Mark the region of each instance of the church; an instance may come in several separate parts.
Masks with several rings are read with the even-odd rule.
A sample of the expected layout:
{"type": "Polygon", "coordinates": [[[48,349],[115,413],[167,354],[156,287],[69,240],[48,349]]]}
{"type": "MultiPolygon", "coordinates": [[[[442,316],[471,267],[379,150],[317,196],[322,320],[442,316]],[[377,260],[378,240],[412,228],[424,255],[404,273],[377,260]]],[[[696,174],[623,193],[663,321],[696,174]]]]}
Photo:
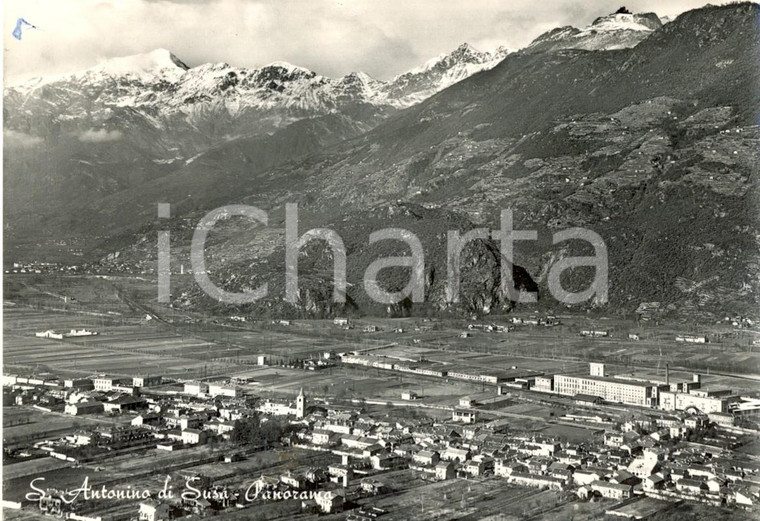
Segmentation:
{"type": "Polygon", "coordinates": [[[256,406],[256,410],[264,414],[279,416],[294,416],[298,419],[304,419],[306,412],[306,398],[302,387],[295,401],[272,399],[266,399],[256,406]]]}

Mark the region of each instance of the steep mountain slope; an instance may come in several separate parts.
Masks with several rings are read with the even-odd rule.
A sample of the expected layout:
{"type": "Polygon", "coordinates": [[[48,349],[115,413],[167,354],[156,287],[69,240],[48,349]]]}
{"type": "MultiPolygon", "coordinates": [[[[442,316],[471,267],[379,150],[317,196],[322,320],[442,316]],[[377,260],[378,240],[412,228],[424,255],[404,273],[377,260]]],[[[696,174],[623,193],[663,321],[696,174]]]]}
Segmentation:
{"type": "MultiPolygon", "coordinates": [[[[757,4],[739,4],[688,11],[633,48],[613,51],[566,51],[512,54],[493,69],[476,75],[399,114],[360,137],[335,146],[301,164],[270,170],[242,189],[237,200],[276,211],[286,201],[299,201],[305,217],[302,227],[362,219],[370,208],[386,208],[401,200],[467,215],[474,225],[496,226],[500,209],[514,209],[518,228],[538,229],[540,241],[517,243],[517,263],[524,266],[543,294],[542,305],[557,306],[547,295],[547,274],[551,265],[562,257],[587,251],[581,243],[551,244],[551,233],[573,226],[589,227],[604,239],[610,255],[610,306],[616,310],[632,312],[642,302],[659,301],[664,308],[688,314],[755,310],[760,292],[760,224],[758,220],[758,98],[760,45],[757,4]]],[[[235,288],[260,279],[276,281],[282,277],[281,262],[260,262],[276,254],[280,216],[272,220],[264,249],[251,238],[242,250],[223,240],[209,249],[211,263],[223,282],[235,288]]],[[[565,275],[567,287],[579,289],[589,282],[590,272],[581,268],[565,275]]],[[[242,224],[224,232],[223,237],[252,233],[242,224]]],[[[176,230],[179,245],[193,223],[190,218],[176,230]]],[[[467,306],[465,312],[495,310],[481,301],[467,306]]],[[[359,247],[353,256],[361,264],[368,250],[359,247]]],[[[200,305],[204,298],[190,295],[185,304],[200,305]]],[[[318,269],[318,287],[330,287],[318,269]]],[[[137,249],[133,258],[144,258],[149,252],[137,249]]],[[[361,288],[350,296],[359,303],[361,288]]]]}

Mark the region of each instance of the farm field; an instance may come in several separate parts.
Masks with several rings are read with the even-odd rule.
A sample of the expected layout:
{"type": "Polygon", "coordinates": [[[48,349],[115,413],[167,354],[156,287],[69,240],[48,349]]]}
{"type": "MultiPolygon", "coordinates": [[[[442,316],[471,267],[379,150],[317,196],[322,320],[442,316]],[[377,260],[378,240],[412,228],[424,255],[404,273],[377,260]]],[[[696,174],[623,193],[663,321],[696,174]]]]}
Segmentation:
{"type": "Polygon", "coordinates": [[[117,375],[150,374],[160,374],[166,376],[193,377],[205,372],[211,374],[224,372],[233,365],[229,362],[220,362],[213,359],[230,356],[229,347],[186,335],[180,335],[164,324],[134,318],[131,324],[115,324],[111,321],[100,321],[96,324],[66,311],[36,310],[6,305],[4,311],[5,316],[4,347],[4,365],[7,370],[39,373],[45,371],[63,375],[79,375],[84,376],[96,373],[108,373],[117,375]],[[34,337],[35,332],[50,329],[57,331],[76,329],[87,328],[95,331],[99,334],[91,337],[76,337],[59,340],[34,337]]]}
{"type": "Polygon", "coordinates": [[[3,407],[4,421],[6,414],[17,419],[19,423],[3,428],[3,436],[7,445],[11,445],[18,442],[27,442],[58,437],[61,432],[81,427],[104,425],[108,425],[119,422],[129,421],[129,417],[101,418],[84,416],[74,417],[61,413],[40,411],[29,406],[21,407],[3,407]]]}
{"type": "MultiPolygon", "coordinates": [[[[580,315],[559,316],[563,324],[552,328],[521,326],[509,333],[468,332],[470,338],[459,338],[469,321],[413,318],[399,319],[367,318],[352,319],[352,329],[347,330],[328,320],[292,320],[289,325],[278,325],[269,320],[250,320],[245,323],[230,323],[229,317],[205,318],[157,306],[153,281],[136,277],[57,276],[42,279],[38,276],[6,277],[4,340],[6,345],[4,364],[11,369],[44,370],[49,367],[72,374],[140,372],[187,378],[238,371],[257,363],[259,355],[266,355],[272,364],[321,357],[324,352],[358,351],[403,359],[423,359],[481,369],[528,369],[548,373],[586,371],[588,360],[605,360],[612,372],[630,372],[633,364],[637,373],[664,378],[664,365],[670,363],[673,376],[681,367],[706,373],[709,369],[715,385],[750,392],[757,382],[727,375],[733,370],[760,376],[760,353],[753,352],[744,337],[723,337],[706,345],[686,345],[673,340],[678,333],[728,334],[726,325],[698,326],[691,324],[642,325],[617,318],[591,318],[580,315]],[[65,330],[84,327],[99,331],[99,336],[58,341],[34,338],[34,332],[48,329],[65,330]],[[578,331],[583,327],[609,330],[611,338],[593,339],[578,337],[578,331]],[[628,331],[640,333],[642,341],[626,340],[628,331]],[[369,325],[378,327],[380,331],[365,334],[363,327],[369,325]],[[150,313],[163,319],[146,320],[146,306],[150,306],[150,313]]],[[[486,317],[482,322],[506,323],[508,317],[486,317]]]]}
{"type": "MultiPolygon", "coordinates": [[[[295,394],[301,386],[314,395],[334,394],[333,389],[342,387],[344,396],[387,401],[400,400],[403,390],[413,390],[422,396],[421,404],[453,406],[460,395],[489,392],[491,388],[480,384],[424,378],[365,368],[331,369],[309,372],[278,367],[259,367],[254,364],[259,354],[279,353],[296,358],[316,358],[326,351],[339,352],[366,348],[365,344],[333,343],[326,339],[315,339],[302,334],[266,331],[235,331],[229,334],[213,331],[220,341],[208,340],[203,332],[194,334],[154,321],[144,321],[132,324],[105,324],[97,328],[98,336],[56,340],[33,337],[35,331],[47,329],[65,330],[87,326],[77,318],[60,311],[22,309],[16,306],[6,306],[4,365],[6,370],[27,373],[51,372],[63,376],[84,376],[101,373],[118,375],[157,374],[171,378],[190,379],[205,375],[237,375],[252,377],[257,385],[248,387],[253,392],[263,391],[287,395],[295,394]],[[336,371],[347,371],[343,381],[336,371]]],[[[452,351],[426,347],[391,346],[372,348],[372,354],[404,358],[422,357],[428,360],[485,371],[515,368],[548,373],[587,373],[587,362],[522,356],[518,355],[452,351]]],[[[729,387],[739,392],[750,392],[756,389],[756,381],[723,375],[703,375],[705,387],[729,387]]],[[[664,367],[659,369],[636,368],[635,376],[665,379],[664,367]]],[[[630,366],[609,365],[609,374],[632,374],[630,366]]],[[[672,370],[671,378],[691,379],[690,372],[672,370]]]]}
{"type": "Polygon", "coordinates": [[[388,510],[387,518],[395,521],[408,520],[473,520],[486,518],[495,515],[501,515],[505,519],[524,519],[529,516],[537,515],[565,500],[559,493],[511,486],[496,478],[434,482],[423,481],[410,471],[399,471],[377,478],[389,484],[394,491],[393,494],[367,500],[369,504],[388,510]]]}

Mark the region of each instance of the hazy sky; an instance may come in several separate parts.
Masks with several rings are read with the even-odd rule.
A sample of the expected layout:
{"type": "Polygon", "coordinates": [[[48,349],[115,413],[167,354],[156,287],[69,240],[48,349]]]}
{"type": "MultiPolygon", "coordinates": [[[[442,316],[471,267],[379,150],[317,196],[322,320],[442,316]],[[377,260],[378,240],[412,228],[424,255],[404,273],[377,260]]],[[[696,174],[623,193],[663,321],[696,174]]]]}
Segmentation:
{"type": "MultiPolygon", "coordinates": [[[[6,83],[40,75],[67,72],[87,68],[107,58],[146,52],[159,47],[168,49],[189,65],[223,61],[237,66],[254,67],[282,59],[333,77],[360,70],[380,79],[387,79],[418,65],[439,54],[452,50],[465,41],[482,50],[489,50],[499,45],[518,49],[543,32],[561,25],[585,26],[597,17],[617,10],[621,4],[598,0],[542,1],[536,0],[111,0],[5,0],[4,5],[4,67],[6,83]],[[10,35],[19,16],[38,26],[40,30],[26,30],[20,42],[10,35]]],[[[654,11],[661,16],[672,15],[709,3],[701,0],[637,0],[624,3],[633,12],[654,11]]]]}

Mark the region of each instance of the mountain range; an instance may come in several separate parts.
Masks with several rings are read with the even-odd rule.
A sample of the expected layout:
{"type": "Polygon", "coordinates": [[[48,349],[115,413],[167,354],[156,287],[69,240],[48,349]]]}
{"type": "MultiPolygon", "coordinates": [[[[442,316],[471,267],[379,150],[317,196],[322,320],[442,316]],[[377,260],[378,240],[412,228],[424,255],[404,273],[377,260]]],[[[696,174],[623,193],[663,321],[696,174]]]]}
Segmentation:
{"type": "MultiPolygon", "coordinates": [[[[491,240],[481,241],[466,253],[461,303],[452,307],[444,297],[446,230],[498,225],[499,210],[512,208],[517,226],[539,230],[539,241],[518,243],[514,270],[521,287],[539,289],[541,307],[556,307],[546,292],[548,268],[559,259],[584,250],[579,244],[552,245],[551,232],[578,225],[591,228],[605,239],[610,255],[610,301],[585,304],[628,313],[652,301],[663,313],[712,314],[757,308],[760,285],[757,172],[758,146],[758,5],[742,3],[690,11],[665,24],[655,15],[621,11],[598,19],[585,29],[561,28],[543,34],[523,50],[481,53],[466,44],[392,80],[379,82],[360,72],[333,80],[282,62],[247,70],[219,64],[190,68],[166,50],[113,60],[81,73],[34,80],[5,89],[5,214],[6,260],[35,255],[63,258],[81,248],[98,269],[139,273],[155,270],[155,230],[171,229],[175,267],[185,263],[192,229],[205,212],[224,203],[253,204],[271,212],[268,228],[235,219],[216,227],[207,251],[208,268],[219,285],[239,291],[269,281],[271,297],[239,312],[322,315],[351,311],[330,304],[331,253],[321,242],[310,244],[303,253],[301,298],[296,306],[283,303],[283,205],[298,201],[302,228],[327,225],[342,234],[348,250],[348,307],[359,313],[465,312],[492,313],[515,305],[500,291],[497,247],[491,240]],[[403,244],[367,244],[371,230],[395,226],[415,231],[426,247],[426,305],[383,308],[368,301],[360,290],[363,271],[375,257],[404,254],[403,244]],[[159,222],[155,217],[157,202],[171,202],[173,219],[159,222]]],[[[173,289],[175,306],[224,310],[190,283],[173,289]]],[[[408,269],[389,269],[382,280],[389,289],[404,286],[408,269]]],[[[582,269],[567,273],[569,288],[582,288],[591,274],[582,269]]]]}

